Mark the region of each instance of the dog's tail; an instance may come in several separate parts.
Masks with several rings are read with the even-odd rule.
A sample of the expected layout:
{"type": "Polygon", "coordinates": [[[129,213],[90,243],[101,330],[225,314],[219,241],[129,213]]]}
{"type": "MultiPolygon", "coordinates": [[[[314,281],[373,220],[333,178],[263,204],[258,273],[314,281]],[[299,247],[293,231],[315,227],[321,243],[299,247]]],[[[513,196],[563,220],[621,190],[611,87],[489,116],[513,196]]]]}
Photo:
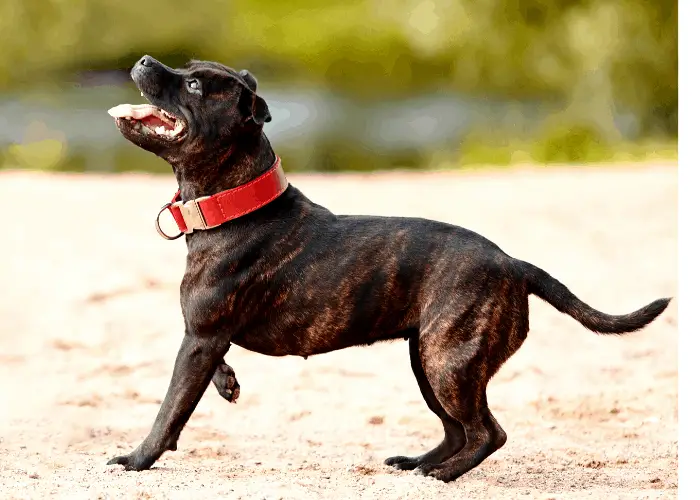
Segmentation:
{"type": "Polygon", "coordinates": [[[518,266],[523,272],[528,285],[528,292],[537,296],[552,305],[559,311],[572,317],[591,331],[603,334],[621,334],[636,331],[649,324],[667,308],[671,298],[663,298],[656,300],[636,311],[625,315],[611,315],[603,313],[586,304],[573,294],[567,287],[543,270],[533,265],[523,261],[518,261],[518,266]]]}

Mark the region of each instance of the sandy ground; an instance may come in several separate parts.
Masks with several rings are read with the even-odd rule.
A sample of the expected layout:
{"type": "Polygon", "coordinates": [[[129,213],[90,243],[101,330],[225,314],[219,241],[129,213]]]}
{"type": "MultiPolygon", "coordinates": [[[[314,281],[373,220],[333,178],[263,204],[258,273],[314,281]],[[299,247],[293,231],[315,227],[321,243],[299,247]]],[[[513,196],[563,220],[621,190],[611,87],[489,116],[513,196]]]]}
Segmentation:
{"type": "MultiPolygon", "coordinates": [[[[479,499],[552,498],[675,498],[677,494],[677,308],[673,302],[668,312],[643,332],[616,338],[596,336],[534,297],[531,301],[531,335],[521,350],[507,363],[488,387],[492,410],[510,436],[506,446],[474,470],[449,485],[383,466],[388,455],[421,453],[442,439],[440,421],[426,408],[411,373],[406,342],[350,349],[308,359],[266,357],[233,347],[227,357],[243,385],[238,405],[226,404],[211,385],[181,437],[178,451],[166,453],[151,471],[136,473],[105,465],[110,457],[132,450],[148,432],[166,389],[183,329],[177,290],[184,266],[185,241],[168,242],[155,235],[152,217],[174,190],[173,178],[134,175],[111,177],[3,173],[0,178],[3,219],[0,270],[0,498],[286,498],[479,499]]],[[[592,305],[610,313],[628,312],[658,297],[677,295],[677,170],[674,164],[606,169],[529,169],[472,173],[388,174],[369,176],[289,176],[308,196],[337,212],[424,216],[462,225],[490,237],[508,253],[544,267],[592,305]]]]}

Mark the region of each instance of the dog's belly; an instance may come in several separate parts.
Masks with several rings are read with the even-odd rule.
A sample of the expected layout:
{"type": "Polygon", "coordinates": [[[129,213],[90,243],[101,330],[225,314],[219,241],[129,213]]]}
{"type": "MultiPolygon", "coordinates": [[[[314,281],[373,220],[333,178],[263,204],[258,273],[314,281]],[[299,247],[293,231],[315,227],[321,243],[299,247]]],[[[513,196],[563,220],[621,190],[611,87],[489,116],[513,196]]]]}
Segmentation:
{"type": "Polygon", "coordinates": [[[329,352],[359,345],[368,345],[378,341],[386,341],[401,338],[406,338],[417,330],[398,326],[387,331],[336,329],[330,325],[325,328],[314,327],[302,329],[286,329],[278,330],[273,327],[266,330],[262,329],[253,329],[235,336],[230,340],[233,344],[251,351],[270,356],[282,356],[293,355],[305,357],[329,352]]]}

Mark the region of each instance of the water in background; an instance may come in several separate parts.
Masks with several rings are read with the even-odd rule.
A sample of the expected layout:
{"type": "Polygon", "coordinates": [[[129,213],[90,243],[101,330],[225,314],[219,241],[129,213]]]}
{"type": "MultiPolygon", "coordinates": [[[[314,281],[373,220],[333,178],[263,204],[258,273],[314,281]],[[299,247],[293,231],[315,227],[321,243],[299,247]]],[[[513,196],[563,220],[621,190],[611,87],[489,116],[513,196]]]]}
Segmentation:
{"type": "MultiPolygon", "coordinates": [[[[437,161],[456,162],[473,133],[487,129],[492,138],[500,130],[509,137],[524,137],[558,109],[557,103],[505,101],[470,98],[462,94],[434,93],[407,98],[372,102],[349,99],[320,89],[272,87],[261,86],[260,93],[266,99],[273,119],[264,129],[278,154],[284,157],[286,168],[291,171],[308,171],[371,170],[389,168],[423,168],[437,161]]],[[[44,87],[26,92],[0,95],[0,167],[107,172],[134,170],[170,172],[166,163],[128,143],[117,131],[107,109],[119,103],[139,103],[145,101],[121,73],[107,73],[101,77],[70,86],[44,87]]],[[[614,116],[615,128],[624,137],[632,137],[638,131],[634,116],[614,116]]]]}

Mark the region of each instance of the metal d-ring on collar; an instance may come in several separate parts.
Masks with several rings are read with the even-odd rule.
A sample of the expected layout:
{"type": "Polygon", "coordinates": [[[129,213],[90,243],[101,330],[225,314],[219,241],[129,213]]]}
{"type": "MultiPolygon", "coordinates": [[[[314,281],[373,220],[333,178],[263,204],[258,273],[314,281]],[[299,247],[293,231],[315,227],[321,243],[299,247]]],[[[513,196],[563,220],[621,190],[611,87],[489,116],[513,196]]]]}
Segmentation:
{"type": "Polygon", "coordinates": [[[173,203],[168,201],[159,211],[155,220],[155,224],[156,230],[160,236],[168,240],[173,240],[177,239],[182,236],[185,232],[180,231],[180,233],[175,236],[171,236],[165,233],[160,226],[160,217],[163,212],[171,207],[173,203]]]}

